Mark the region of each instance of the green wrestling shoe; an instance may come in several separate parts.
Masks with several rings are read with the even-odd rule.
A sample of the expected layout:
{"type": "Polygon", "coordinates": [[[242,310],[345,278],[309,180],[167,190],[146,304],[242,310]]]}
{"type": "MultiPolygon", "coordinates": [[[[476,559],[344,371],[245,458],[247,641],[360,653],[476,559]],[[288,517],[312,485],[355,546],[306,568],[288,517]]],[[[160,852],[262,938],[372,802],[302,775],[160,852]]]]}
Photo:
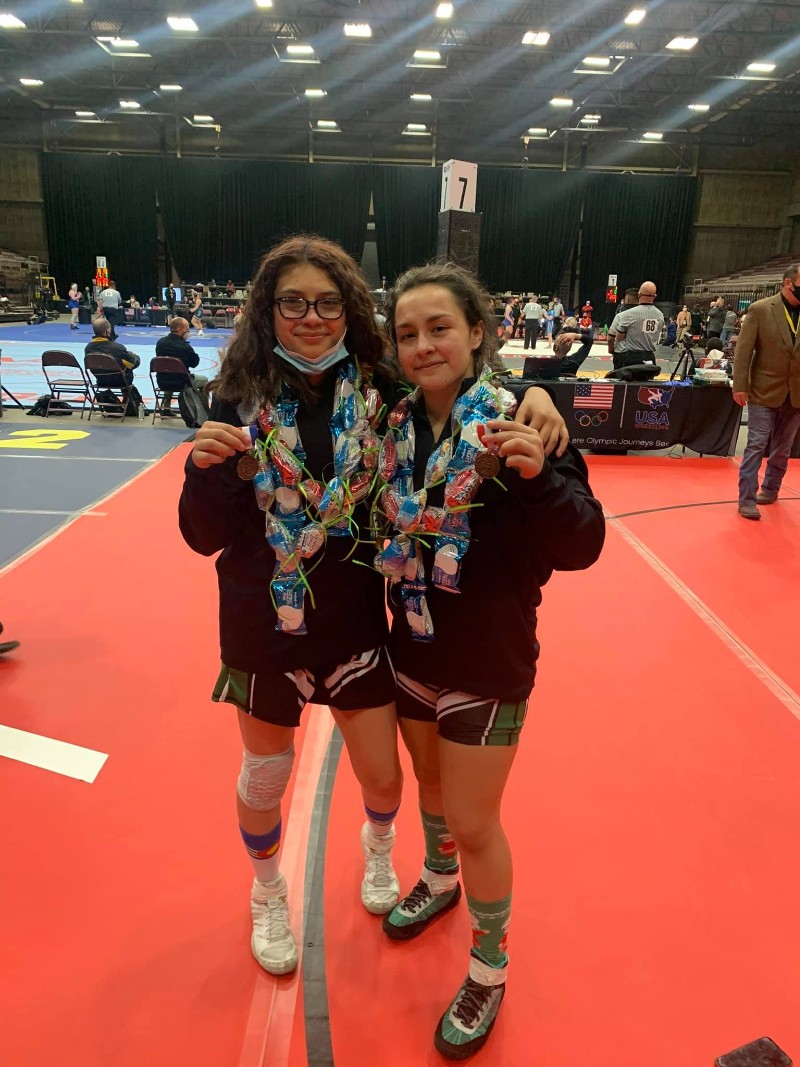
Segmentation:
{"type": "Polygon", "coordinates": [[[443,873],[433,872],[423,867],[422,876],[410,893],[398,903],[382,922],[382,929],[391,939],[403,941],[412,939],[420,935],[434,921],[453,909],[458,903],[462,894],[461,887],[458,881],[458,871],[443,873]]]}
{"type": "Polygon", "coordinates": [[[434,1036],[434,1045],[441,1054],[450,1060],[464,1060],[475,1054],[484,1046],[492,1031],[505,991],[505,980],[507,968],[493,969],[473,956],[470,961],[469,973],[449,1007],[442,1017],[434,1036]]]}

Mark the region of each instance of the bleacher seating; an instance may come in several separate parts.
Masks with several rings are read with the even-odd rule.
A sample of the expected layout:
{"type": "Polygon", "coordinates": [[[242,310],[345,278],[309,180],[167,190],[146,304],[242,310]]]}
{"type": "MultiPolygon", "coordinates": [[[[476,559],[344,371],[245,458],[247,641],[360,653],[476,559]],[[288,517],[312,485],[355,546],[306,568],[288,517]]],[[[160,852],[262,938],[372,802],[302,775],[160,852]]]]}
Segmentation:
{"type": "Polygon", "coordinates": [[[711,279],[696,279],[694,284],[686,286],[684,294],[684,302],[689,303],[695,302],[700,298],[704,300],[720,296],[752,301],[773,294],[780,286],[785,268],[798,261],[798,255],[781,254],[764,262],[711,279]]]}

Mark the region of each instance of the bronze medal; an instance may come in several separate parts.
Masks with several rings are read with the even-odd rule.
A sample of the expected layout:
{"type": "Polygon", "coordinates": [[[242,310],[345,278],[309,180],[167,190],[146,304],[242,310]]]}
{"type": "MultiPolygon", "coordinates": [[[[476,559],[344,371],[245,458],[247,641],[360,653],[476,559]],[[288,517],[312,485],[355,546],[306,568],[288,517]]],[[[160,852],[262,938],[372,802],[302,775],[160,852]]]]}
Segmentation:
{"type": "Polygon", "coordinates": [[[500,462],[495,454],[486,451],[480,453],[476,458],[474,464],[475,470],[482,479],[493,479],[500,473],[500,462]]]}
{"type": "Polygon", "coordinates": [[[254,479],[259,470],[259,464],[255,457],[249,453],[245,453],[239,459],[237,465],[237,474],[242,480],[249,481],[254,479]]]}

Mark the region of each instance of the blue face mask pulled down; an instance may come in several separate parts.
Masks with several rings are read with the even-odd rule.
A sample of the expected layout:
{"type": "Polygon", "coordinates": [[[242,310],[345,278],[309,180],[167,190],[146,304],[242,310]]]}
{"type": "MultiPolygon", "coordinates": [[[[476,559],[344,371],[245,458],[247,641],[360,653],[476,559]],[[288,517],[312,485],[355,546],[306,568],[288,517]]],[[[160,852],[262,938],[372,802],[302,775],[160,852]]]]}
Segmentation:
{"type": "Polygon", "coordinates": [[[350,356],[344,344],[344,340],[347,330],[335,345],[316,359],[310,359],[298,353],[288,352],[280,343],[275,342],[273,350],[278,356],[305,375],[313,375],[322,373],[350,356]]]}

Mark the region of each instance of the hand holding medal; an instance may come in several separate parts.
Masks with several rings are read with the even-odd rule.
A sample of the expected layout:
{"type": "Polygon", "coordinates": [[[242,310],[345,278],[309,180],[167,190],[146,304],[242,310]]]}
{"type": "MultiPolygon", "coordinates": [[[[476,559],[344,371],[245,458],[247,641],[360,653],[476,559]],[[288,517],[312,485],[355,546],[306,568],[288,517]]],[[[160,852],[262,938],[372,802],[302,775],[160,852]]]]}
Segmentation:
{"type": "Polygon", "coordinates": [[[475,468],[482,477],[494,477],[494,474],[484,474],[478,464],[493,459],[499,471],[498,454],[505,459],[506,466],[517,470],[522,478],[529,479],[536,477],[543,469],[545,458],[543,442],[538,432],[530,426],[524,424],[502,420],[489,420],[478,432],[482,444],[489,450],[476,458],[475,468]]]}
{"type": "Polygon", "coordinates": [[[200,469],[206,469],[214,465],[223,464],[225,460],[239,452],[243,452],[250,449],[250,432],[240,427],[235,427],[225,423],[208,421],[197,430],[192,451],[193,464],[200,469]]]}

